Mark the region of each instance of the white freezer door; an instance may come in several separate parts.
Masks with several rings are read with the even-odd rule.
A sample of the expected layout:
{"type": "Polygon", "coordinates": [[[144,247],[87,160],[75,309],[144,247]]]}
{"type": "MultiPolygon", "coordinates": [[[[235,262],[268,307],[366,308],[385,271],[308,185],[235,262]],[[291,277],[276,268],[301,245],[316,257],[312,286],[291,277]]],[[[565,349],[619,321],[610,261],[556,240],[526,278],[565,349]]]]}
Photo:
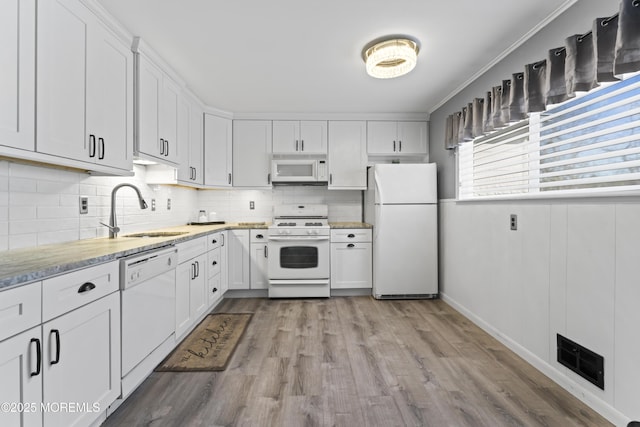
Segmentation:
{"type": "Polygon", "coordinates": [[[380,204],[410,204],[437,203],[436,163],[430,163],[428,164],[379,164],[374,166],[373,170],[376,198],[375,203],[380,204]]]}
{"type": "Polygon", "coordinates": [[[423,205],[376,205],[375,210],[376,221],[374,226],[373,263],[373,293],[376,298],[386,295],[430,295],[438,293],[437,224],[437,205],[433,204],[423,205]]]}

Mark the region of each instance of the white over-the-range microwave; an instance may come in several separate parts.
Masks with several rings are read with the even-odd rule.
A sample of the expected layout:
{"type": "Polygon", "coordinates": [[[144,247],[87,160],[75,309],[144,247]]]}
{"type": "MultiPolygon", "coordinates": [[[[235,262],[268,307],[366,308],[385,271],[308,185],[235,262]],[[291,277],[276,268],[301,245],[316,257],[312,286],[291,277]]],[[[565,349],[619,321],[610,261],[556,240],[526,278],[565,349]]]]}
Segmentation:
{"type": "Polygon", "coordinates": [[[280,159],[272,158],[271,179],[273,183],[326,183],[328,180],[327,159],[308,159],[287,157],[280,159]]]}

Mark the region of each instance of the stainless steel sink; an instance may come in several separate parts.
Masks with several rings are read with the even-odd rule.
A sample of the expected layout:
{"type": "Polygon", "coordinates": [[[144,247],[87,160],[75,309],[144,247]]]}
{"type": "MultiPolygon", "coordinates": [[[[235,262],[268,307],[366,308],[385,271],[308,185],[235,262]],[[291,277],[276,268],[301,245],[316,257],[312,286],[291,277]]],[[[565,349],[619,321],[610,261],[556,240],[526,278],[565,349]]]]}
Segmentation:
{"type": "Polygon", "coordinates": [[[143,232],[139,233],[136,233],[124,235],[123,237],[143,238],[164,237],[170,237],[183,235],[189,233],[187,232],[143,232]]]}

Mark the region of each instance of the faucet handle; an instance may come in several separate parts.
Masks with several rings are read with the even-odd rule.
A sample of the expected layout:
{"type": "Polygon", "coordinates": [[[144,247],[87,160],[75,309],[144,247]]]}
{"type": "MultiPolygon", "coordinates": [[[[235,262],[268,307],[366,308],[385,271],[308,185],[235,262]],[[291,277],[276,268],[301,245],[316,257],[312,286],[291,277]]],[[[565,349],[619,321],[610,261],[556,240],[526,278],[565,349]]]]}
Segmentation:
{"type": "Polygon", "coordinates": [[[98,222],[102,225],[108,228],[109,228],[109,230],[115,234],[117,234],[120,230],[121,229],[117,226],[111,226],[102,222],[98,222]]]}

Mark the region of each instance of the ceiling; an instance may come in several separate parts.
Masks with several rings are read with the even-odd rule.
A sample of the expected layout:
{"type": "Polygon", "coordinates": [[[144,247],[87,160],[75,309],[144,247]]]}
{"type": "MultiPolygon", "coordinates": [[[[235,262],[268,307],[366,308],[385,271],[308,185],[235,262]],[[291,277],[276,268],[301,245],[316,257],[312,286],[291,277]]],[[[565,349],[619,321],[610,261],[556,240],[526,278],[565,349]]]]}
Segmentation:
{"type": "Polygon", "coordinates": [[[197,0],[98,0],[102,5],[134,35],[139,36],[170,64],[206,105],[234,113],[429,113],[464,84],[506,52],[541,23],[576,0],[543,0],[531,1],[495,0],[386,0],[332,0],[316,1],[294,0],[247,0],[225,1],[197,0]],[[422,43],[417,65],[410,74],[395,79],[381,80],[367,76],[361,54],[362,48],[372,40],[388,34],[405,34],[416,38],[422,43]]]}

